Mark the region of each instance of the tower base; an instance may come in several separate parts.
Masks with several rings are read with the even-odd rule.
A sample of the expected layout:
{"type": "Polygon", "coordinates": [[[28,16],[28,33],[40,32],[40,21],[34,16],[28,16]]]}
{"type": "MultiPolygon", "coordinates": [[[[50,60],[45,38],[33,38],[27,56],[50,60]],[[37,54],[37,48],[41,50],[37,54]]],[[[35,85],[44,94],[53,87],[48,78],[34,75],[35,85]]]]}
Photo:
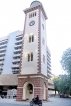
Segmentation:
{"type": "Polygon", "coordinates": [[[32,74],[30,75],[18,75],[18,80],[17,95],[17,99],[15,100],[20,101],[25,101],[30,100],[28,101],[32,100],[32,98],[36,97],[37,94],[39,97],[39,99],[47,101],[48,97],[48,81],[47,76],[45,76],[42,74],[34,74],[36,75],[32,74]]]}

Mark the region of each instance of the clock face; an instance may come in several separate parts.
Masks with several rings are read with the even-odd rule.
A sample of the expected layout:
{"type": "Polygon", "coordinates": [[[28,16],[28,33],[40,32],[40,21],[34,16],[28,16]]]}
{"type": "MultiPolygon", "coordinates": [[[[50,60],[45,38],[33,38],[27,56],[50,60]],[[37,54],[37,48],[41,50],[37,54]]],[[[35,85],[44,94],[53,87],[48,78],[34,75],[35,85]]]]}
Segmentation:
{"type": "Polygon", "coordinates": [[[32,21],[28,24],[31,26],[33,26],[35,23],[35,21],[32,21]]]}

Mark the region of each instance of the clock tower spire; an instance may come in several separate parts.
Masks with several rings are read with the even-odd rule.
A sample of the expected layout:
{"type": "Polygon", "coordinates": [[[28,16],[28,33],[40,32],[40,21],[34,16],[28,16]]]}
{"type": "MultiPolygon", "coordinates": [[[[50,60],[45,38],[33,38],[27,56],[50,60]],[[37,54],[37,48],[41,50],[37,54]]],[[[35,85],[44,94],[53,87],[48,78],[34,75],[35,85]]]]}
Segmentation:
{"type": "Polygon", "coordinates": [[[25,16],[25,20],[24,29],[22,45],[21,59],[20,70],[20,74],[18,76],[18,87],[17,100],[25,100],[29,99],[30,100],[38,94],[40,99],[45,100],[47,100],[47,94],[48,90],[47,83],[48,79],[47,81],[47,58],[46,54],[47,50],[46,45],[47,45],[46,36],[46,22],[47,16],[43,7],[42,3],[38,1],[33,1],[30,6],[31,7],[24,10],[25,16]]]}

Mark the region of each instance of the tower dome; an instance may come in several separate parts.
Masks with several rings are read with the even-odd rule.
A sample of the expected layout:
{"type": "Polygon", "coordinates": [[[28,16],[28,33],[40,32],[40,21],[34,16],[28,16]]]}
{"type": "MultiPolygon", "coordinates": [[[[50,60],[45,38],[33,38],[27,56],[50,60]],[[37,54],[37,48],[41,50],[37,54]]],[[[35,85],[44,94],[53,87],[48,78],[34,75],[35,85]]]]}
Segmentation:
{"type": "Polygon", "coordinates": [[[42,5],[42,3],[38,1],[33,1],[30,6],[31,7],[37,6],[38,5],[42,5]]]}

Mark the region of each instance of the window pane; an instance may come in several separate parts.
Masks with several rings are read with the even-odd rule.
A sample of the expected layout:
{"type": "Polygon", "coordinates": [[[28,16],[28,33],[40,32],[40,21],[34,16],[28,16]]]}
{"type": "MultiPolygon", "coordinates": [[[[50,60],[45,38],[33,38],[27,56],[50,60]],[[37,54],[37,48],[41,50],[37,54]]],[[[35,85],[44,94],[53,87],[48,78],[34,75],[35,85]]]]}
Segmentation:
{"type": "Polygon", "coordinates": [[[32,36],[32,42],[34,42],[34,36],[32,36]]]}
{"type": "Polygon", "coordinates": [[[33,53],[31,53],[31,61],[33,61],[33,53]]]}

